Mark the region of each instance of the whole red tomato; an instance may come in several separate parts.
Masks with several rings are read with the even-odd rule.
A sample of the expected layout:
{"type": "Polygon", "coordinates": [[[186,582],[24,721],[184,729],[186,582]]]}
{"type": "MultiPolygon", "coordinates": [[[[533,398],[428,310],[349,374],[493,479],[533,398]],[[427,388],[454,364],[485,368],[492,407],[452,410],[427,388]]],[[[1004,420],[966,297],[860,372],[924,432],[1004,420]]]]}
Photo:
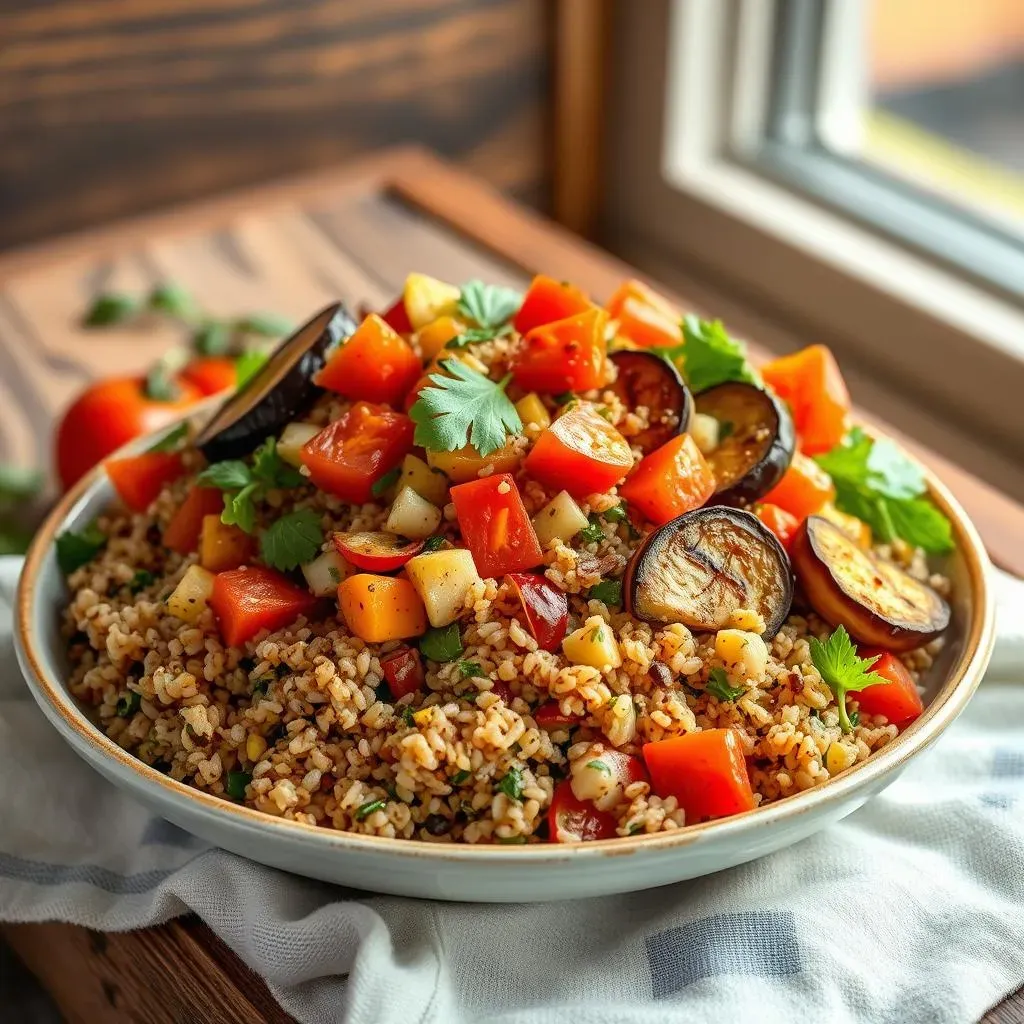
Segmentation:
{"type": "Polygon", "coordinates": [[[234,359],[220,357],[205,357],[192,360],[180,371],[180,379],[187,381],[195,387],[204,395],[213,395],[235,387],[237,382],[237,371],[234,359]]]}
{"type": "Polygon", "coordinates": [[[156,400],[147,395],[145,377],[110,378],[90,386],[65,412],[58,429],[56,441],[57,470],[63,486],[66,490],[101,460],[123,445],[137,437],[165,426],[181,417],[188,408],[203,397],[203,392],[187,380],[178,380],[178,392],[174,400],[156,400]]]}

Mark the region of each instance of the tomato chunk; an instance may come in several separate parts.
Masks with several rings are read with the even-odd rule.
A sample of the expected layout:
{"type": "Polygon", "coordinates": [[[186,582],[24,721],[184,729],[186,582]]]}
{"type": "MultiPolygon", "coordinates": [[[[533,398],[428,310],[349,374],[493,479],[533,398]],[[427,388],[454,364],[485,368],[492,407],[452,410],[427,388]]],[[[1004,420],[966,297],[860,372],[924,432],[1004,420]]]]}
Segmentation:
{"type": "Polygon", "coordinates": [[[419,651],[414,648],[403,645],[381,658],[381,667],[390,690],[395,699],[398,700],[407,695],[421,690],[425,682],[425,675],[419,651]]]}
{"type": "Polygon", "coordinates": [[[184,471],[181,454],[169,452],[145,452],[139,455],[109,460],[105,463],[107,473],[124,504],[133,511],[142,512],[155,500],[166,485],[181,476],[184,471]]]}
{"type": "Polygon", "coordinates": [[[193,487],[173,516],[163,534],[162,539],[164,546],[180,554],[185,555],[197,551],[204,517],[208,515],[219,515],[223,508],[223,493],[218,489],[202,487],[193,487]]]}
{"type": "Polygon", "coordinates": [[[533,713],[534,720],[540,728],[551,729],[563,728],[579,724],[582,719],[577,716],[565,715],[561,710],[559,702],[555,700],[549,700],[538,707],[533,713]]]}
{"type": "Polygon", "coordinates": [[[777,505],[767,503],[763,503],[756,506],[755,515],[776,537],[788,554],[793,537],[800,525],[800,521],[793,515],[777,505]]]}
{"type": "Polygon", "coordinates": [[[710,498],[715,488],[714,475],[690,435],[684,434],[675,437],[643,459],[635,471],[620,488],[621,496],[653,523],[661,525],[686,512],[701,506],[710,498]]]}
{"type": "Polygon", "coordinates": [[[735,731],[728,728],[716,728],[674,737],[644,745],[643,755],[651,776],[653,791],[660,796],[675,796],[685,813],[688,824],[703,820],[723,817],[753,809],[756,805],[739,739],[735,731]]]}
{"type": "Polygon", "coordinates": [[[385,312],[381,314],[381,318],[391,329],[400,334],[408,334],[412,332],[413,328],[408,316],[404,302],[404,298],[400,296],[385,312]]]}
{"type": "Polygon", "coordinates": [[[566,634],[568,618],[568,602],[565,592],[537,573],[508,573],[507,577],[520,599],[530,632],[542,650],[558,651],[566,634]]]}
{"type": "Polygon", "coordinates": [[[513,360],[511,368],[515,382],[525,390],[545,392],[586,391],[601,386],[605,380],[605,369],[607,312],[595,307],[567,318],[539,326],[528,332],[513,360]]]}
{"type": "Polygon", "coordinates": [[[801,453],[797,453],[779,483],[764,496],[764,504],[776,506],[793,516],[800,524],[810,515],[818,513],[826,504],[835,499],[835,490],[831,478],[814,460],[801,453]]]}
{"type": "Polygon", "coordinates": [[[333,540],[336,549],[348,563],[358,568],[377,573],[387,573],[398,569],[421,551],[424,545],[422,540],[410,541],[382,531],[335,533],[333,540]]]}
{"type": "Polygon", "coordinates": [[[455,505],[460,530],[482,578],[499,577],[536,566],[543,561],[543,553],[517,487],[511,474],[501,473],[453,486],[449,492],[455,505]]]}
{"type": "Polygon", "coordinates": [[[885,678],[886,682],[868,687],[849,696],[856,700],[862,714],[886,716],[890,723],[902,729],[918,718],[924,710],[922,698],[912,677],[903,662],[892,653],[880,648],[862,648],[858,652],[861,657],[868,658],[879,656],[870,670],[885,678]]]}
{"type": "Polygon", "coordinates": [[[616,820],[610,812],[597,810],[591,803],[579,800],[573,793],[569,780],[563,780],[555,788],[548,814],[549,834],[551,842],[578,842],[616,838],[616,820]]]}
{"type": "Polygon", "coordinates": [[[680,324],[681,316],[668,300],[641,282],[627,279],[619,288],[606,305],[610,317],[618,321],[617,333],[641,347],[668,346],[678,345],[682,339],[680,324]]]}
{"type": "Polygon", "coordinates": [[[589,405],[581,404],[565,413],[540,435],[524,462],[527,472],[542,483],[556,489],[564,489],[577,498],[603,492],[621,481],[632,467],[633,458],[628,441],[589,405]]]}
{"type": "Polygon", "coordinates": [[[837,363],[830,350],[822,345],[813,345],[797,352],[772,361],[761,368],[763,379],[791,407],[801,449],[809,455],[824,453],[838,444],[845,434],[851,405],[849,395],[837,363]]]}
{"type": "Polygon", "coordinates": [[[209,603],[213,609],[218,622],[222,638],[229,647],[240,647],[263,629],[273,631],[291,624],[301,615],[308,615],[317,601],[308,591],[297,586],[281,574],[267,567],[252,566],[225,571],[216,575],[209,603]]]}
{"type": "Polygon", "coordinates": [[[204,395],[213,395],[237,386],[238,378],[235,360],[223,357],[208,357],[193,360],[182,369],[180,377],[190,383],[204,395]]]}
{"type": "Polygon", "coordinates": [[[524,298],[522,305],[513,320],[513,325],[520,334],[525,334],[539,326],[567,318],[591,308],[592,304],[586,294],[576,286],[564,282],[560,282],[546,275],[537,275],[533,280],[524,298]]]}
{"type": "Polygon", "coordinates": [[[304,446],[300,454],[301,461],[309,469],[311,478],[315,485],[347,501],[360,504],[370,501],[372,497],[372,485],[394,467],[413,449],[414,425],[409,418],[384,406],[359,401],[337,420],[327,426],[304,446]]]}
{"type": "Polygon", "coordinates": [[[394,404],[400,401],[412,387],[422,372],[420,360],[409,344],[379,317],[371,313],[343,344],[333,352],[325,366],[314,376],[314,383],[349,398],[394,404]]]}

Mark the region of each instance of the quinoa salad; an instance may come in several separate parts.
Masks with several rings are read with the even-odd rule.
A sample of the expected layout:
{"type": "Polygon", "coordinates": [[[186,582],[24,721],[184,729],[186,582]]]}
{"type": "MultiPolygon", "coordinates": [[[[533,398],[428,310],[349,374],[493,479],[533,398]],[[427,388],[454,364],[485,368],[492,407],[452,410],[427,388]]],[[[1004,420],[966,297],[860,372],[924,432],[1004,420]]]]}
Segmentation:
{"type": "Polygon", "coordinates": [[[923,471],[894,445],[852,425],[847,390],[830,351],[817,345],[756,368],[719,322],[681,316],[664,297],[630,280],[602,307],[573,285],[538,275],[524,294],[474,281],[458,287],[414,273],[391,308],[354,319],[341,303],[326,308],[278,347],[199,429],[184,423],[138,454],[113,457],[104,466],[119,500],[92,523],[59,535],[56,554],[71,591],[63,620],[74,693],[109,737],[135,757],[189,786],[274,816],[347,832],[441,843],[568,843],[656,833],[741,813],[825,783],[870,757],[922,714],[919,675],[930,666],[949,621],[948,581],[933,568],[953,547],[950,523],[928,498],[923,471]]]}

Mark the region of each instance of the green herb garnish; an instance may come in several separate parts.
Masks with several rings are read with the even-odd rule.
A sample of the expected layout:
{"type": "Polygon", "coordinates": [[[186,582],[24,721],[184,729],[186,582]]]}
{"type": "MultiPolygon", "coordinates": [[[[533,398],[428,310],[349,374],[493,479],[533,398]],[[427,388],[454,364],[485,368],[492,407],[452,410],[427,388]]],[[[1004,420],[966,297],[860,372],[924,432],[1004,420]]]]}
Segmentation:
{"type": "Polygon", "coordinates": [[[135,572],[128,584],[130,592],[134,595],[152,584],[156,578],[152,572],[142,569],[135,572]]]}
{"type": "Polygon", "coordinates": [[[224,356],[232,346],[232,334],[228,325],[222,322],[214,320],[209,320],[196,327],[192,335],[192,343],[195,350],[201,355],[211,357],[224,356]]]}
{"type": "Polygon", "coordinates": [[[746,692],[744,687],[735,687],[730,685],[725,670],[717,666],[711,669],[705,691],[724,703],[734,701],[740,697],[746,692]]]}
{"type": "Polygon", "coordinates": [[[163,283],[153,288],[148,297],[146,305],[149,310],[163,313],[182,320],[188,320],[196,316],[197,310],[195,302],[186,289],[173,283],[163,283]]]}
{"type": "Polygon", "coordinates": [[[611,768],[601,760],[593,760],[586,763],[584,767],[592,769],[610,777],[612,773],[611,768]]]}
{"type": "Polygon", "coordinates": [[[227,774],[225,789],[228,796],[235,800],[244,800],[246,788],[252,780],[251,773],[243,771],[232,771],[227,774]]]}
{"type": "Polygon", "coordinates": [[[386,807],[386,802],[382,799],[375,799],[364,803],[355,812],[354,817],[356,821],[362,821],[372,814],[386,807]]]}
{"type": "Polygon", "coordinates": [[[260,537],[260,550],[262,559],[268,566],[285,571],[291,570],[315,557],[323,542],[324,537],[319,514],[310,509],[301,509],[277,519],[260,537]]]}
{"type": "Polygon", "coordinates": [[[56,540],[56,556],[62,572],[68,575],[94,559],[107,543],[107,538],[93,522],[78,531],[70,530],[59,535],[56,540]]]}
{"type": "Polygon", "coordinates": [[[469,345],[491,341],[509,334],[512,330],[508,324],[496,329],[486,328],[470,328],[455,336],[446,343],[445,348],[456,350],[468,347],[469,345]]]}
{"type": "Polygon", "coordinates": [[[484,673],[482,667],[478,662],[470,661],[459,661],[458,668],[463,678],[484,677],[484,673]]]}
{"type": "Polygon", "coordinates": [[[241,353],[237,358],[235,363],[236,379],[236,387],[240,390],[254,377],[255,377],[268,361],[270,357],[265,353],[255,349],[249,349],[241,353]]]}
{"type": "Polygon", "coordinates": [[[82,324],[87,327],[100,327],[123,323],[133,318],[141,309],[140,303],[134,297],[119,293],[108,293],[97,296],[83,317],[82,324]]]}
{"type": "Polygon", "coordinates": [[[509,768],[506,774],[498,783],[498,789],[510,799],[519,802],[521,799],[523,785],[521,772],[518,768],[514,767],[509,768]]]}
{"type": "Polygon", "coordinates": [[[507,323],[522,306],[523,296],[511,288],[486,284],[478,280],[472,280],[461,286],[458,310],[462,317],[476,323],[478,327],[496,329],[507,323]]]}
{"type": "Polygon", "coordinates": [[[628,514],[627,507],[625,502],[619,502],[621,503],[608,509],[601,513],[601,518],[610,523],[618,523],[628,519],[628,514]]]}
{"type": "Polygon", "coordinates": [[[386,473],[371,485],[371,493],[376,497],[383,497],[387,492],[401,478],[401,467],[395,467],[386,473]]]}
{"type": "Polygon", "coordinates": [[[691,314],[686,316],[682,323],[683,342],[679,345],[652,349],[679,369],[692,391],[697,392],[727,381],[741,381],[758,384],[758,377],[746,358],[744,344],[731,338],[720,321],[707,321],[691,314]]]}
{"type": "Polygon", "coordinates": [[[607,605],[622,605],[622,582],[617,580],[605,580],[591,587],[586,594],[587,598],[601,601],[607,605]]]}
{"type": "Polygon", "coordinates": [[[461,770],[451,777],[450,783],[453,785],[460,785],[467,781],[471,776],[472,773],[468,770],[461,770]]]}
{"type": "Polygon", "coordinates": [[[419,640],[419,649],[425,657],[436,662],[451,662],[459,658],[463,652],[463,647],[458,623],[452,623],[445,627],[435,627],[428,630],[419,640]]]}
{"type": "Polygon", "coordinates": [[[399,714],[406,726],[411,727],[415,725],[414,716],[413,718],[414,713],[410,705],[403,705],[399,710],[399,714]]]}
{"type": "Polygon", "coordinates": [[[848,715],[846,705],[846,693],[859,690],[887,682],[881,675],[870,671],[878,658],[862,658],[858,656],[855,648],[845,628],[840,624],[824,643],[815,637],[810,638],[809,644],[812,661],[824,681],[832,691],[837,703],[842,732],[849,733],[853,727],[853,723],[848,715]]]}
{"type": "Polygon", "coordinates": [[[579,532],[579,536],[588,542],[601,542],[604,538],[604,533],[602,528],[600,519],[597,515],[592,513],[588,518],[588,525],[582,528],[579,532]]]}
{"type": "Polygon", "coordinates": [[[434,535],[425,540],[423,548],[423,552],[433,552],[442,548],[446,542],[446,539],[440,535],[434,535]]]}
{"type": "Polygon", "coordinates": [[[115,706],[115,711],[118,717],[125,718],[132,716],[138,711],[141,705],[141,696],[138,692],[130,690],[120,696],[115,706]]]}

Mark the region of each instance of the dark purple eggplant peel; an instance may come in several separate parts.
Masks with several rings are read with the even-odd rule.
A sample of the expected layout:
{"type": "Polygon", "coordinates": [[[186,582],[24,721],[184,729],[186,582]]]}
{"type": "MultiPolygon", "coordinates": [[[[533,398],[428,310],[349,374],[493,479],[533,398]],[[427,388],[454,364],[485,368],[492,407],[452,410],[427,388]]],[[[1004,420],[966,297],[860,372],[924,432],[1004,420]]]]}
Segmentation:
{"type": "Polygon", "coordinates": [[[609,359],[617,368],[617,378],[608,388],[616,393],[629,410],[644,405],[649,411],[649,427],[630,438],[630,442],[646,455],[660,447],[673,437],[689,429],[694,403],[691,393],[683,382],[678,370],[666,360],[650,352],[623,350],[610,354],[609,359]]]}

